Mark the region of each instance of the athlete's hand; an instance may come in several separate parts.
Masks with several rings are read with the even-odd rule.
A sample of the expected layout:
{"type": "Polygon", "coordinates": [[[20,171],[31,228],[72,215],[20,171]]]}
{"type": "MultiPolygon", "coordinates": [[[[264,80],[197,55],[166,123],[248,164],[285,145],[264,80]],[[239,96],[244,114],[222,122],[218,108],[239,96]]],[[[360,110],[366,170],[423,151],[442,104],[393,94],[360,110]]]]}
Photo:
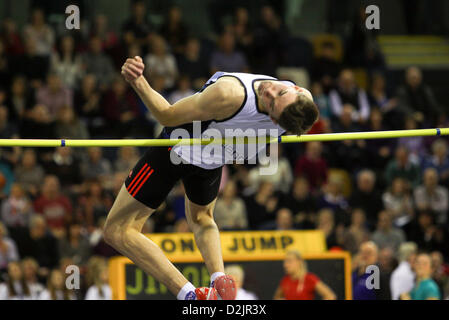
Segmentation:
{"type": "Polygon", "coordinates": [[[135,81],[140,77],[143,75],[144,68],[145,66],[143,62],[141,57],[137,56],[133,58],[128,58],[126,61],[123,65],[121,71],[121,73],[127,82],[131,83],[135,81]]]}

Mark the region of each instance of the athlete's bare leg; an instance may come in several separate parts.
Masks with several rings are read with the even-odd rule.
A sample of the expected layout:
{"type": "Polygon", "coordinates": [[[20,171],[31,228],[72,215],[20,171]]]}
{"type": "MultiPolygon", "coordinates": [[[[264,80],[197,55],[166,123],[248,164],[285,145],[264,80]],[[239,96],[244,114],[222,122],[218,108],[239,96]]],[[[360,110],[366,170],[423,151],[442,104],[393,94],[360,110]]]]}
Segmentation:
{"type": "Polygon", "coordinates": [[[142,228],[145,222],[154,211],[130,196],[124,185],[123,185],[108,215],[104,229],[104,233],[105,241],[112,246],[122,254],[130,259],[139,267],[147,273],[151,275],[163,284],[176,296],[181,289],[188,281],[181,273],[167,258],[159,247],[151,240],[141,233],[142,228]]]}
{"type": "Polygon", "coordinates": [[[213,218],[213,213],[216,199],[207,205],[203,206],[198,205],[192,202],[185,195],[186,218],[191,231],[194,233],[196,243],[204,260],[209,273],[211,275],[216,272],[224,272],[224,267],[222,255],[220,237],[218,228],[213,218]]]}

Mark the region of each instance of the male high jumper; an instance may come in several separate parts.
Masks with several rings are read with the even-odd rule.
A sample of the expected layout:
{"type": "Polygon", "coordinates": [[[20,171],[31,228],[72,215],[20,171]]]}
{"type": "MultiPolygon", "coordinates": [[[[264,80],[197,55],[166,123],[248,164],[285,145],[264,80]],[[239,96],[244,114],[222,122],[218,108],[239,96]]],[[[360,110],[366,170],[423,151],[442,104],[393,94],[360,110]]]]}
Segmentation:
{"type": "MultiPolygon", "coordinates": [[[[235,299],[236,289],[232,277],[225,275],[218,227],[212,218],[220,183],[223,163],[208,161],[197,152],[180,152],[191,146],[176,146],[172,148],[162,147],[150,147],[132,170],[121,189],[108,215],[104,230],[105,240],[139,267],[162,283],[180,300],[235,299]],[[180,179],[184,183],[186,218],[211,278],[211,288],[195,288],[167,258],[159,247],[141,232],[144,223],[165,199],[172,188],[180,179]],[[176,157],[182,158],[183,162],[176,164],[172,162],[173,151],[176,157]]],[[[151,87],[143,76],[144,64],[141,58],[137,56],[126,60],[121,71],[125,79],[134,89],[152,114],[165,127],[160,137],[167,138],[176,127],[191,130],[193,121],[201,121],[202,130],[213,128],[224,134],[226,129],[276,129],[280,135],[287,131],[297,135],[307,132],[316,121],[319,114],[318,110],[309,91],[290,82],[263,75],[217,72],[207,81],[202,90],[171,105],[157,92],[151,87]]]]}

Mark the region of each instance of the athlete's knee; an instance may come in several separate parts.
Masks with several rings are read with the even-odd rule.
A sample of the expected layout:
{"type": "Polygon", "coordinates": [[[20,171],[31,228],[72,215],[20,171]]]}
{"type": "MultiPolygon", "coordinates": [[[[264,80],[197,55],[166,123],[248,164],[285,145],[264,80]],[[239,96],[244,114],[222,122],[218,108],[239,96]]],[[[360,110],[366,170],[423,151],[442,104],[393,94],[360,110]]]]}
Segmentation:
{"type": "Polygon", "coordinates": [[[201,210],[192,215],[191,220],[192,223],[199,226],[211,226],[215,225],[215,223],[213,217],[213,211],[209,209],[204,209],[206,210],[201,210]]]}

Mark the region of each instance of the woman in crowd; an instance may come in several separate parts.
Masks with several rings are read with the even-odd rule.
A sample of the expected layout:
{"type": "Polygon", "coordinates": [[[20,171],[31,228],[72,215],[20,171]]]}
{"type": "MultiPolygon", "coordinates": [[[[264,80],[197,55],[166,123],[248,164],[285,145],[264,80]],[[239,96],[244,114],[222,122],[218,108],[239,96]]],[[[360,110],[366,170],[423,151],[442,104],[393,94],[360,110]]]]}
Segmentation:
{"type": "Polygon", "coordinates": [[[109,276],[107,264],[106,260],[101,258],[96,257],[92,257],[88,264],[88,281],[90,285],[86,293],[85,300],[112,300],[112,293],[111,289],[109,285],[109,276]]]}
{"type": "Polygon", "coordinates": [[[31,291],[23,276],[23,273],[20,264],[17,262],[10,262],[8,265],[8,269],[7,282],[0,284],[0,300],[31,300],[32,298],[31,291]]]}
{"type": "Polygon", "coordinates": [[[59,269],[55,269],[51,271],[49,278],[48,277],[46,290],[43,291],[40,296],[40,300],[76,300],[75,294],[69,289],[67,287],[65,283],[65,279],[63,273],[59,269]]]}

